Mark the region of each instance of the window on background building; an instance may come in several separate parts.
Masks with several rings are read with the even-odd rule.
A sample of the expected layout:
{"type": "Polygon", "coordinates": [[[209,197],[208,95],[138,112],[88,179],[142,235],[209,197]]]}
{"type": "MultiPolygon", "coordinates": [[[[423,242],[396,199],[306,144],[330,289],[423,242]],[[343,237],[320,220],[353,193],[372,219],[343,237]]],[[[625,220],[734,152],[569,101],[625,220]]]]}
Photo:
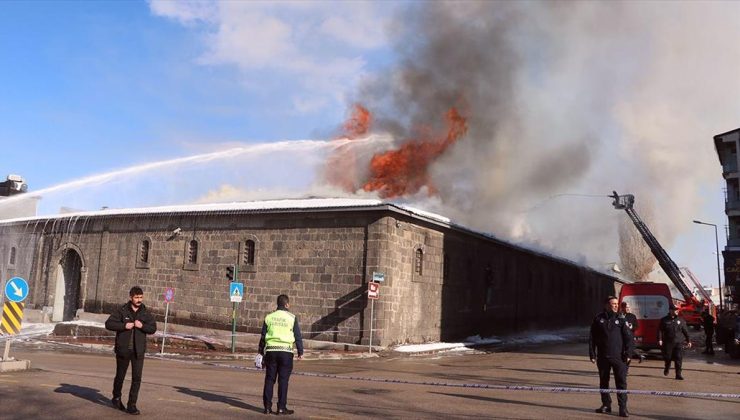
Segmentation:
{"type": "Polygon", "coordinates": [[[193,264],[197,263],[198,253],[198,244],[197,240],[191,240],[189,243],[188,249],[187,262],[191,264],[193,264]]]}
{"type": "Polygon", "coordinates": [[[139,256],[139,262],[144,263],[148,263],[149,261],[150,240],[143,240],[140,245],[139,256]]]}
{"type": "Polygon", "coordinates": [[[415,257],[414,272],[418,275],[422,275],[423,273],[423,251],[421,248],[417,248],[415,253],[415,257]]]}
{"type": "Polygon", "coordinates": [[[490,264],[485,267],[484,273],[484,280],[486,287],[486,300],[485,307],[486,309],[493,304],[494,298],[494,279],[493,270],[490,264]]]}
{"type": "Polygon", "coordinates": [[[255,261],[255,242],[252,240],[247,240],[245,243],[243,258],[243,265],[254,265],[255,261]]]}
{"type": "Polygon", "coordinates": [[[9,265],[15,265],[16,259],[16,249],[15,247],[11,247],[10,251],[9,260],[9,265]]]}

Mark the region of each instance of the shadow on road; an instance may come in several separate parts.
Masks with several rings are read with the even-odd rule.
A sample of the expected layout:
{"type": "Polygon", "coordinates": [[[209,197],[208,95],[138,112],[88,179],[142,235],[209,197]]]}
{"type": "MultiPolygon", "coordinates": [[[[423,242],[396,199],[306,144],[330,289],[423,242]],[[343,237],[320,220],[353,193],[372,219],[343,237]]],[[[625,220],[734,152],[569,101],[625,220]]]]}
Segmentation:
{"type": "MultiPolygon", "coordinates": [[[[494,403],[511,404],[523,405],[529,407],[536,406],[546,408],[567,409],[580,412],[589,413],[593,413],[592,409],[575,408],[571,407],[556,405],[542,404],[526,401],[520,401],[497,398],[461,394],[437,392],[430,392],[433,394],[477,400],[494,403]]],[[[598,397],[596,402],[598,405],[598,397]]]]}
{"type": "Polygon", "coordinates": [[[236,408],[245,409],[259,413],[263,413],[263,408],[244,403],[240,400],[234,398],[212,393],[203,391],[196,390],[185,387],[174,386],[174,388],[179,392],[188,395],[200,398],[205,401],[225,403],[236,408]]]}
{"type": "Polygon", "coordinates": [[[57,393],[67,393],[100,405],[106,406],[110,406],[110,399],[101,394],[99,390],[87,387],[63,383],[53,391],[57,393]]]}

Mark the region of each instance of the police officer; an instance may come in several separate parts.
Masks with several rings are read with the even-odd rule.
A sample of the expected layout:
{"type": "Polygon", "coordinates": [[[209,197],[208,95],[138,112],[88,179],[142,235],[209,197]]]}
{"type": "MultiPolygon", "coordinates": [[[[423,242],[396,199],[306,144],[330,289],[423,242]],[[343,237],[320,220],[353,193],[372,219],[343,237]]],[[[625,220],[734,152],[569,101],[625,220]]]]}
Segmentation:
{"type": "Polygon", "coordinates": [[[282,294],[277,297],[277,310],[266,315],[263,324],[259,346],[259,353],[264,356],[264,363],[266,371],[263,394],[264,414],[272,414],[272,404],[274,384],[278,380],[278,401],[276,414],[281,415],[293,414],[295,410],[288,410],[287,405],[288,384],[293,367],[293,345],[295,344],[298,354],[298,360],[302,359],[304,349],[299,325],[294,314],[288,311],[289,307],[289,299],[287,295],[282,294]]]}
{"type": "MultiPolygon", "coordinates": [[[[635,332],[638,327],[638,320],[636,315],[631,312],[631,308],[628,302],[624,301],[620,305],[620,312],[619,316],[623,318],[629,327],[634,339],[635,332]]],[[[633,357],[638,357],[640,364],[644,359],[644,355],[638,353],[636,348],[630,356],[633,357]]],[[[627,364],[627,368],[629,371],[629,360],[627,364]]]]}
{"type": "Polygon", "coordinates": [[[679,310],[672,302],[669,306],[669,314],[661,319],[658,331],[658,343],[663,353],[665,367],[663,372],[664,376],[668,375],[670,368],[671,361],[674,361],[677,381],[685,379],[681,376],[682,369],[683,347],[679,340],[680,333],[684,336],[686,347],[691,348],[691,344],[687,327],[686,321],[678,315],[679,310]]]}
{"type": "Polygon", "coordinates": [[[705,308],[704,312],[702,314],[703,326],[705,333],[705,350],[702,352],[703,354],[714,355],[713,345],[714,325],[714,317],[709,313],[709,308],[705,308]]]}
{"type": "MultiPolygon", "coordinates": [[[[610,373],[613,369],[616,386],[618,390],[626,390],[627,384],[627,368],[626,363],[633,351],[634,345],[631,330],[623,318],[618,316],[618,298],[610,296],[604,301],[604,311],[596,316],[591,324],[589,340],[589,356],[592,363],[596,362],[598,367],[601,389],[609,389],[610,373]]],[[[609,393],[601,392],[602,405],[594,411],[598,413],[611,413],[611,397],[609,393]]],[[[627,402],[627,394],[618,392],[617,397],[620,417],[628,417],[627,402]]]]}

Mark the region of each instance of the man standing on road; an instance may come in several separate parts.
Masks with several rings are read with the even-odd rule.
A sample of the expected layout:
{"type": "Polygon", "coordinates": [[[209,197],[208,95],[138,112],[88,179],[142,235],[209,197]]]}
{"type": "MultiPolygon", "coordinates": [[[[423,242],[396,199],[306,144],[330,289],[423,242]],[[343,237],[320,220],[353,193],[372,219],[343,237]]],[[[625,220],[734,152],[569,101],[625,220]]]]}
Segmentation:
{"type": "MultiPolygon", "coordinates": [[[[601,390],[609,389],[610,373],[613,370],[617,390],[627,390],[627,368],[626,363],[633,351],[634,344],[632,334],[624,319],[618,316],[617,312],[619,307],[617,297],[609,296],[605,301],[604,311],[595,317],[590,328],[589,347],[589,356],[592,363],[596,362],[599,371],[600,385],[601,390]]],[[[601,392],[602,406],[595,410],[598,413],[611,413],[611,397],[609,393],[601,392]]],[[[628,417],[627,402],[627,393],[618,393],[619,417],[628,417]]]]}
{"type": "Polygon", "coordinates": [[[676,377],[677,380],[683,380],[682,371],[683,345],[679,341],[679,335],[683,334],[687,348],[691,348],[691,344],[686,322],[679,314],[679,310],[672,302],[669,306],[669,314],[661,319],[658,331],[658,344],[661,348],[665,364],[663,373],[666,377],[669,373],[671,361],[674,361],[676,377]]]}
{"type": "Polygon", "coordinates": [[[112,402],[113,406],[130,414],[139,415],[140,411],[136,407],[137,399],[142,377],[144,360],[146,349],[146,335],[156,333],[156,322],[143,303],[143,292],[140,287],[135,286],[130,289],[129,296],[129,301],[112,313],[105,324],[106,329],[116,332],[116,336],[114,349],[116,357],[116,375],[114,380],[112,402]],[[123,383],[130,362],[132,369],[132,373],[127,408],[123,405],[121,400],[123,383]]]}
{"type": "Polygon", "coordinates": [[[295,315],[289,312],[289,299],[287,295],[279,295],[277,299],[277,310],[266,315],[263,325],[259,345],[259,353],[264,356],[264,363],[266,370],[263,395],[264,414],[273,414],[272,407],[273,391],[276,378],[278,382],[278,401],[276,414],[281,415],[293,414],[294,410],[287,409],[288,382],[293,368],[293,345],[295,344],[298,354],[297,358],[301,361],[303,354],[303,344],[300,329],[295,315]]]}
{"type": "MultiPolygon", "coordinates": [[[[635,314],[631,313],[631,308],[628,302],[624,301],[620,303],[620,316],[623,317],[632,334],[634,341],[634,334],[638,327],[638,320],[635,314]]],[[[630,356],[633,357],[638,357],[640,364],[644,360],[644,356],[638,353],[636,348],[630,356]]],[[[629,372],[629,366],[630,364],[629,359],[627,363],[627,369],[629,372]]]]}
{"type": "Polygon", "coordinates": [[[703,354],[714,355],[713,345],[714,325],[714,317],[710,314],[708,306],[702,314],[703,326],[705,334],[705,349],[703,354]]]}

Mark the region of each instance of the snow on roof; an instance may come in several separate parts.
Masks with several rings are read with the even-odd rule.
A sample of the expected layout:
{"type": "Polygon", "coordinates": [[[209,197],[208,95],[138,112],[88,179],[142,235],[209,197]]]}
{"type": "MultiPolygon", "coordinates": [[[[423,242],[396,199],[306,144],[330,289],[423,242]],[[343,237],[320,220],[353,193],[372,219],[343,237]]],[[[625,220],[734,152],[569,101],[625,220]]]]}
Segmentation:
{"type": "Polygon", "coordinates": [[[322,198],[311,198],[307,199],[292,199],[257,201],[222,203],[194,204],[136,208],[108,209],[93,211],[84,211],[52,215],[19,218],[0,220],[0,225],[6,224],[44,220],[65,219],[85,217],[108,216],[143,215],[182,213],[253,212],[258,213],[263,212],[313,210],[358,209],[379,208],[386,206],[394,207],[419,218],[429,219],[444,224],[450,224],[450,219],[433,213],[421,210],[401,204],[374,199],[322,198]]]}

